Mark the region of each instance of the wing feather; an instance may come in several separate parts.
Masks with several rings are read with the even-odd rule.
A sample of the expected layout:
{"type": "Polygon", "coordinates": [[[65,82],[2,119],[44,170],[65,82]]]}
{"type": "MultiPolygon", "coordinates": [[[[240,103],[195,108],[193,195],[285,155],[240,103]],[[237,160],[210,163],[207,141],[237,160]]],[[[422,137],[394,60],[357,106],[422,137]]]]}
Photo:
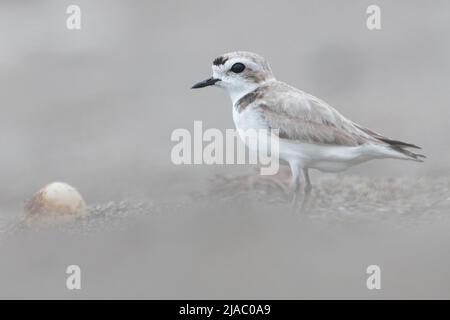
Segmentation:
{"type": "Polygon", "coordinates": [[[270,128],[275,129],[279,129],[280,138],[318,144],[344,146],[357,146],[368,142],[377,143],[381,142],[371,135],[358,128],[354,123],[344,117],[336,110],[321,100],[313,96],[281,82],[276,82],[268,85],[264,92],[260,97],[261,102],[258,108],[259,112],[270,128]]]}

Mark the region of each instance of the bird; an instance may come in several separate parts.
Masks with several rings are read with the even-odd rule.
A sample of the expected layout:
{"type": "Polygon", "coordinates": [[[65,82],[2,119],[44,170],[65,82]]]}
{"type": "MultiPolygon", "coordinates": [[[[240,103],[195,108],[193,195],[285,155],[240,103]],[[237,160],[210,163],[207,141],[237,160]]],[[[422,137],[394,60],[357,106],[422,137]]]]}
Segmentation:
{"type": "Polygon", "coordinates": [[[356,123],[344,116],[326,102],[312,95],[276,79],[266,59],[255,53],[244,51],[235,51],[221,55],[212,61],[212,77],[193,85],[192,89],[214,86],[225,90],[231,98],[234,124],[238,130],[254,129],[277,130],[279,141],[279,159],[290,166],[293,190],[292,203],[294,208],[304,208],[308,206],[312,188],[309,170],[314,169],[324,172],[339,172],[369,160],[389,158],[422,162],[426,156],[409,150],[422,148],[414,144],[392,139],[356,123]]]}

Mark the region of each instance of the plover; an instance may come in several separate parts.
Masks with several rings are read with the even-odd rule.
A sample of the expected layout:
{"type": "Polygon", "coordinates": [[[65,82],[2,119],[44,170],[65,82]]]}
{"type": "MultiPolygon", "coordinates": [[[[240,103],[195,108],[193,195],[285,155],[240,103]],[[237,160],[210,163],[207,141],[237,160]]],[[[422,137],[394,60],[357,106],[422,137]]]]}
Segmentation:
{"type": "Polygon", "coordinates": [[[233,119],[237,129],[278,129],[279,137],[279,158],[289,164],[292,174],[294,194],[293,199],[294,206],[298,206],[301,195],[301,186],[304,185],[303,207],[306,203],[312,189],[308,169],[316,169],[326,172],[336,172],[373,159],[391,158],[423,162],[424,155],[412,152],[408,148],[421,149],[416,145],[389,138],[349,120],[328,104],[314,96],[275,79],[270,66],[264,58],[254,53],[239,51],[224,54],[213,61],[212,70],[212,77],[194,85],[192,89],[214,86],[222,88],[229,94],[233,105],[233,119]]]}

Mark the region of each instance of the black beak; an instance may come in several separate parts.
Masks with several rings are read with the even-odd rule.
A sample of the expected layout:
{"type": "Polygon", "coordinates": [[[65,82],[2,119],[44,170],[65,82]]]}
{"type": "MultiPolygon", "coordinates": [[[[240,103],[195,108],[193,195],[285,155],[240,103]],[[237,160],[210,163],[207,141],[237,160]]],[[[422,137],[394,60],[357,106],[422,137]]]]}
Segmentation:
{"type": "Polygon", "coordinates": [[[210,78],[205,80],[197,83],[194,85],[193,85],[191,89],[194,89],[201,88],[214,85],[216,82],[220,81],[220,79],[216,79],[212,77],[210,78]]]}

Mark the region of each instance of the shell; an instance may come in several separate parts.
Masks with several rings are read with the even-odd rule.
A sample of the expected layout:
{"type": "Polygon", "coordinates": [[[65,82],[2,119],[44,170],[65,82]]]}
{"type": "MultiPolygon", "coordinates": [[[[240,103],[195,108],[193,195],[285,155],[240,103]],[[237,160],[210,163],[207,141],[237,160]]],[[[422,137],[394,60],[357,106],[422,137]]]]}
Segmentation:
{"type": "Polygon", "coordinates": [[[24,222],[28,227],[56,225],[71,222],[86,215],[86,204],[81,195],[75,188],[65,183],[59,182],[55,182],[47,185],[37,192],[26,204],[24,209],[25,213],[25,217],[24,222]]]}

